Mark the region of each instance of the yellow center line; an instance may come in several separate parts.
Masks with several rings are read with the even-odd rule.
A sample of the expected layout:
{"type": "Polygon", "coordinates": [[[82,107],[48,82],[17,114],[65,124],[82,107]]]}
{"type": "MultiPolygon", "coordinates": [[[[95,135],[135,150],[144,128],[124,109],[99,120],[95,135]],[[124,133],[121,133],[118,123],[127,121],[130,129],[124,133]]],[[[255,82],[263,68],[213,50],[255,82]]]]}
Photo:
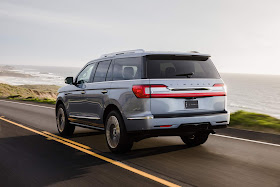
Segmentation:
{"type": "Polygon", "coordinates": [[[122,168],[130,171],[142,176],[150,179],[157,182],[167,186],[178,187],[180,186],[168,181],[152,175],[137,169],[129,166],[125,164],[115,160],[105,157],[94,152],[88,150],[82,147],[80,147],[74,144],[68,142],[72,140],[65,141],[65,138],[62,139],[61,137],[57,138],[55,136],[51,136],[47,134],[52,134],[45,131],[41,132],[25,126],[12,121],[6,119],[2,117],[0,117],[0,119],[7,122],[35,133],[45,137],[49,139],[54,140],[58,142],[78,150],[83,152],[100,159],[122,168]]]}
{"type": "Polygon", "coordinates": [[[78,146],[86,149],[92,149],[90,147],[79,143],[65,138],[61,137],[45,131],[41,131],[44,133],[54,137],[65,141],[78,146]]]}

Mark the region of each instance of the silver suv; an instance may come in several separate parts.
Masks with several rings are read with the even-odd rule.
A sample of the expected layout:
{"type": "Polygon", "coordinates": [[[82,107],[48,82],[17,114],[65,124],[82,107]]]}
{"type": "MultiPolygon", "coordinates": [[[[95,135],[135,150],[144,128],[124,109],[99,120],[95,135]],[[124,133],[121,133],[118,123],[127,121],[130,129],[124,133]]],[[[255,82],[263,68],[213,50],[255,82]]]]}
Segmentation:
{"type": "Polygon", "coordinates": [[[105,130],[106,139],[108,146],[112,152],[120,153],[128,151],[132,148],[133,142],[139,141],[146,138],[160,136],[180,136],[183,142],[189,146],[195,146],[205,143],[210,133],[214,133],[213,129],[224,128],[229,124],[229,113],[226,109],[226,89],[225,85],[208,55],[202,54],[195,52],[182,53],[174,52],[150,52],[142,50],[123,51],[122,52],[107,54],[96,60],[89,62],[80,72],[75,79],[72,77],[67,77],[65,81],[68,85],[59,89],[59,92],[56,104],[56,118],[58,130],[61,135],[68,136],[73,134],[76,125],[77,126],[101,130],[105,130]]]}

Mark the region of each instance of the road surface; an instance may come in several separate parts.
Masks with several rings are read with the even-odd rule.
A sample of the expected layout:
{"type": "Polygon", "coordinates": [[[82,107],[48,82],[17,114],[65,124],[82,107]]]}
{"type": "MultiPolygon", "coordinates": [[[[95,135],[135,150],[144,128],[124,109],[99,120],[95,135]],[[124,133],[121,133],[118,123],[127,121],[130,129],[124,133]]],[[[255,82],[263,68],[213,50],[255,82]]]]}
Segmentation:
{"type": "Polygon", "coordinates": [[[188,149],[178,137],[167,137],[151,138],[135,143],[131,152],[121,155],[112,154],[107,147],[104,134],[101,132],[87,129],[77,128],[73,137],[66,139],[57,137],[54,109],[53,105],[0,100],[0,178],[1,186],[118,186],[170,186],[174,185],[187,186],[280,186],[280,145],[276,143],[264,143],[220,135],[211,135],[206,143],[200,146],[188,149]]]}

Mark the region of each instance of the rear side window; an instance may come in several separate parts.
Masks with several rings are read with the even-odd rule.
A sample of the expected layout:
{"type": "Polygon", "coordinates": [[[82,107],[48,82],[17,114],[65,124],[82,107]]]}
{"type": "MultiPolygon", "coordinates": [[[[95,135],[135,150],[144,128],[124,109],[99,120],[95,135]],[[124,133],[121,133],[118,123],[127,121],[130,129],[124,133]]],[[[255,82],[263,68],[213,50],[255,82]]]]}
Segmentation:
{"type": "Polygon", "coordinates": [[[220,76],[211,60],[208,58],[196,58],[188,57],[184,58],[180,57],[181,58],[166,56],[159,56],[158,58],[156,57],[147,57],[147,78],[154,79],[159,78],[157,79],[168,78],[177,78],[175,79],[182,78],[220,78],[220,76]]]}
{"type": "Polygon", "coordinates": [[[108,68],[110,64],[110,59],[109,61],[105,61],[99,62],[99,63],[96,70],[94,78],[94,82],[100,82],[105,81],[106,76],[107,74],[108,68]]]}
{"type": "Polygon", "coordinates": [[[112,81],[113,65],[113,62],[111,62],[107,73],[106,80],[107,81],[112,81]]]}
{"type": "Polygon", "coordinates": [[[141,79],[142,75],[142,58],[137,57],[135,58],[130,58],[116,59],[114,64],[113,73],[113,80],[126,80],[137,79],[141,79]]]}

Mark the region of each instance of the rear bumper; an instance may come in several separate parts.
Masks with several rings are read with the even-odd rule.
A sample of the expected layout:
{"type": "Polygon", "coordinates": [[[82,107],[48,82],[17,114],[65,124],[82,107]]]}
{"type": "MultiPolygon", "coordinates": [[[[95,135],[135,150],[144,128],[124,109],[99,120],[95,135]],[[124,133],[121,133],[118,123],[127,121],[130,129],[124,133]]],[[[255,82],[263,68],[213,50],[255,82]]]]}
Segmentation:
{"type": "Polygon", "coordinates": [[[210,116],[220,114],[226,114],[229,112],[225,111],[215,111],[213,112],[207,112],[191,113],[175,114],[159,114],[153,115],[155,119],[156,118],[172,118],[185,117],[189,117],[204,116],[210,116]]]}
{"type": "Polygon", "coordinates": [[[197,131],[201,127],[206,125],[204,124],[208,124],[207,127],[209,129],[226,128],[229,123],[230,119],[230,113],[227,111],[222,111],[218,112],[189,114],[174,114],[162,116],[157,115],[153,116],[152,115],[148,116],[136,117],[125,118],[125,122],[126,126],[128,132],[139,131],[162,130],[166,131],[166,132],[170,131],[170,132],[175,130],[181,132],[181,131],[186,132],[193,132],[197,131]],[[169,127],[161,127],[159,126],[172,125],[169,127]]]}
{"type": "Polygon", "coordinates": [[[191,124],[184,125],[184,124],[177,128],[165,129],[156,129],[150,130],[134,131],[130,131],[129,134],[132,135],[133,135],[134,141],[138,141],[143,139],[151,137],[164,136],[189,136],[195,133],[196,132],[202,131],[208,133],[213,133],[213,130],[219,128],[225,128],[228,126],[226,125],[212,126],[208,123],[202,123],[204,124],[189,125],[191,124]]]}

